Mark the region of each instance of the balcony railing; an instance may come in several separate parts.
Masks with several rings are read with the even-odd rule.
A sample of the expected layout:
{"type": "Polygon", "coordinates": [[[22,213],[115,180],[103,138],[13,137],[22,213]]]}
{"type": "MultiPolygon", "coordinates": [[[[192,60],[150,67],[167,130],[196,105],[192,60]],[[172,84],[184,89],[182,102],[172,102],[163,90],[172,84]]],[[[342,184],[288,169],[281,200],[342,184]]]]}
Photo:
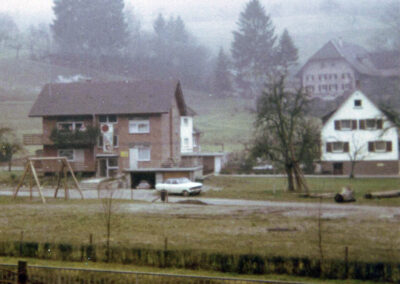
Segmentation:
{"type": "Polygon", "coordinates": [[[55,128],[53,129],[49,138],[54,144],[58,148],[75,147],[73,148],[95,145],[97,142],[98,137],[100,133],[99,127],[88,126],[86,130],[66,130],[62,129],[62,130],[55,128]]]}

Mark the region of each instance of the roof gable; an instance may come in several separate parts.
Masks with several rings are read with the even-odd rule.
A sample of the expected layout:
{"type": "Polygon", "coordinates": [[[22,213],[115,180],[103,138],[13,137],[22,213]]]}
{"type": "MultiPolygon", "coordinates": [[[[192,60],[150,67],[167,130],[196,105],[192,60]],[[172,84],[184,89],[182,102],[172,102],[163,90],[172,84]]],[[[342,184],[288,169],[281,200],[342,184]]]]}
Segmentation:
{"type": "Polygon", "coordinates": [[[369,119],[378,117],[388,119],[384,112],[371,100],[363,93],[359,90],[357,90],[347,96],[339,107],[334,110],[323,117],[323,128],[332,121],[336,119],[369,119]],[[362,100],[362,107],[358,108],[354,107],[354,100],[362,100]]]}
{"type": "Polygon", "coordinates": [[[87,82],[55,84],[47,84],[42,90],[32,108],[29,115],[31,117],[50,116],[73,115],[114,114],[132,114],[155,113],[162,113],[169,112],[174,99],[176,100],[181,113],[186,112],[186,107],[181,87],[179,81],[167,81],[145,80],[144,81],[128,82],[87,82]]]}
{"type": "Polygon", "coordinates": [[[297,74],[298,77],[303,71],[309,62],[320,60],[337,59],[342,58],[348,62],[356,71],[362,74],[373,76],[382,76],[384,77],[399,76],[400,72],[396,68],[392,67],[393,63],[390,63],[390,57],[395,53],[389,54],[382,54],[378,59],[378,55],[371,55],[367,50],[360,46],[349,42],[333,39],[328,42],[312,56],[310,57],[297,74]],[[379,62],[383,56],[387,62],[383,66],[377,65],[378,60],[379,62]]]}
{"type": "Polygon", "coordinates": [[[336,47],[333,43],[334,42],[330,41],[327,43],[312,56],[309,60],[309,61],[313,60],[330,59],[335,58],[339,58],[343,57],[336,47]]]}

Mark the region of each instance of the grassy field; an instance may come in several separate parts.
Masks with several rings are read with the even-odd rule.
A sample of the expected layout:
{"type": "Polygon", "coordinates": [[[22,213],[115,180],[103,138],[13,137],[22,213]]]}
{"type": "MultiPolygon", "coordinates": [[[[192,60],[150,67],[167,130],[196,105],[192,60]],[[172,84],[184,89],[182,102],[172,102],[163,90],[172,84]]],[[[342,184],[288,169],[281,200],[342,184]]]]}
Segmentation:
{"type": "MultiPolygon", "coordinates": [[[[125,247],[134,246],[160,249],[164,247],[165,238],[168,238],[168,248],[228,253],[257,253],[265,255],[318,257],[318,219],[314,210],[307,215],[287,214],[287,209],[273,210],[268,208],[243,210],[239,207],[228,212],[220,208],[199,205],[189,208],[182,204],[156,205],[126,201],[115,201],[115,213],[112,220],[112,244],[125,247]]],[[[19,240],[23,231],[23,240],[28,241],[56,243],[87,244],[92,233],[96,244],[104,244],[106,240],[105,235],[104,215],[101,202],[97,200],[76,200],[68,201],[49,199],[47,205],[42,205],[39,200],[31,202],[27,199],[21,198],[14,200],[9,197],[0,197],[0,205],[2,209],[0,216],[0,241],[19,240]]],[[[343,259],[345,246],[349,246],[350,260],[379,261],[392,261],[400,259],[399,243],[400,227],[396,218],[382,218],[378,216],[370,216],[354,217],[350,215],[346,217],[323,218],[321,231],[325,258],[343,259]]]]}
{"type": "MultiPolygon", "coordinates": [[[[299,196],[299,193],[293,193],[286,191],[287,183],[285,177],[259,177],[255,176],[249,177],[214,176],[206,179],[205,184],[215,189],[204,194],[208,197],[214,197],[242,199],[281,201],[293,201],[318,202],[318,199],[304,198],[299,196]]],[[[353,179],[345,178],[331,178],[309,177],[306,181],[310,189],[310,193],[315,193],[332,192],[336,193],[341,191],[343,186],[348,186],[355,191],[356,204],[385,205],[400,206],[400,198],[384,199],[379,199],[369,200],[364,198],[365,194],[370,192],[390,190],[400,190],[400,179],[394,178],[357,178],[353,179]]],[[[334,202],[333,199],[327,199],[326,202],[334,202]]]]}
{"type": "Polygon", "coordinates": [[[210,94],[188,90],[185,94],[187,104],[195,110],[198,114],[194,119],[195,126],[202,131],[200,143],[203,151],[221,151],[223,146],[224,151],[232,152],[242,150],[245,143],[251,138],[252,134],[254,115],[251,111],[252,106],[248,100],[237,98],[217,98],[210,94]]]}
{"type": "Polygon", "coordinates": [[[269,274],[265,275],[246,275],[216,272],[212,271],[192,270],[181,269],[159,268],[116,264],[92,262],[83,263],[60,261],[44,260],[27,258],[0,257],[0,264],[17,264],[19,260],[27,261],[29,265],[70,268],[85,269],[108,270],[141,272],[146,273],[160,273],[184,275],[189,275],[213,277],[231,277],[245,279],[287,281],[293,281],[317,284],[328,283],[336,284],[334,283],[352,284],[363,283],[365,284],[374,283],[369,281],[345,280],[320,280],[311,278],[269,274]]]}

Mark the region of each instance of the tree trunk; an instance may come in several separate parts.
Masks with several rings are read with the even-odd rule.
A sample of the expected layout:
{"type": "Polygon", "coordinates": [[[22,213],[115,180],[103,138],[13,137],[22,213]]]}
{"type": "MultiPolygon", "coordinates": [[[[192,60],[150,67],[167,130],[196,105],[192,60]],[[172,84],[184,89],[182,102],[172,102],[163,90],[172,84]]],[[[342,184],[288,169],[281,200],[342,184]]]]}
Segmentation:
{"type": "Polygon", "coordinates": [[[351,168],[349,177],[350,179],[354,178],[354,171],[356,163],[355,161],[351,161],[351,168]]]}
{"type": "Polygon", "coordinates": [[[11,158],[8,162],[8,171],[11,172],[12,166],[12,160],[11,158]]]}
{"type": "Polygon", "coordinates": [[[293,177],[293,167],[290,165],[286,165],[285,167],[287,176],[288,186],[288,191],[292,192],[295,191],[293,177]]]}

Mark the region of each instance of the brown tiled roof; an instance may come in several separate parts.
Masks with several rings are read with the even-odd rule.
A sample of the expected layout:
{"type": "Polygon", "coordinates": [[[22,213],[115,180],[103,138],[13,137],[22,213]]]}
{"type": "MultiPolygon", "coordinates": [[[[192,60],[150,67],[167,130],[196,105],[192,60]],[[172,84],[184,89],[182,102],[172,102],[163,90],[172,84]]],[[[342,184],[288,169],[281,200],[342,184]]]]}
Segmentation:
{"type": "Polygon", "coordinates": [[[176,80],[166,81],[144,80],[145,81],[123,82],[89,82],[67,83],[49,84],[45,85],[28,115],[32,117],[70,115],[115,114],[129,114],[160,113],[169,112],[173,101],[176,98],[182,114],[186,113],[186,107],[179,82],[176,80]]]}
{"type": "MultiPolygon", "coordinates": [[[[386,77],[399,76],[400,72],[398,68],[382,66],[378,61],[382,61],[383,56],[385,59],[390,61],[390,57],[395,55],[395,53],[391,54],[370,54],[367,50],[360,46],[352,43],[336,39],[333,39],[328,42],[312,56],[300,70],[297,75],[299,76],[309,61],[341,58],[345,59],[356,70],[360,73],[372,76],[379,76],[386,77]]],[[[392,65],[394,61],[398,61],[398,58],[392,58],[392,65]]]]}

